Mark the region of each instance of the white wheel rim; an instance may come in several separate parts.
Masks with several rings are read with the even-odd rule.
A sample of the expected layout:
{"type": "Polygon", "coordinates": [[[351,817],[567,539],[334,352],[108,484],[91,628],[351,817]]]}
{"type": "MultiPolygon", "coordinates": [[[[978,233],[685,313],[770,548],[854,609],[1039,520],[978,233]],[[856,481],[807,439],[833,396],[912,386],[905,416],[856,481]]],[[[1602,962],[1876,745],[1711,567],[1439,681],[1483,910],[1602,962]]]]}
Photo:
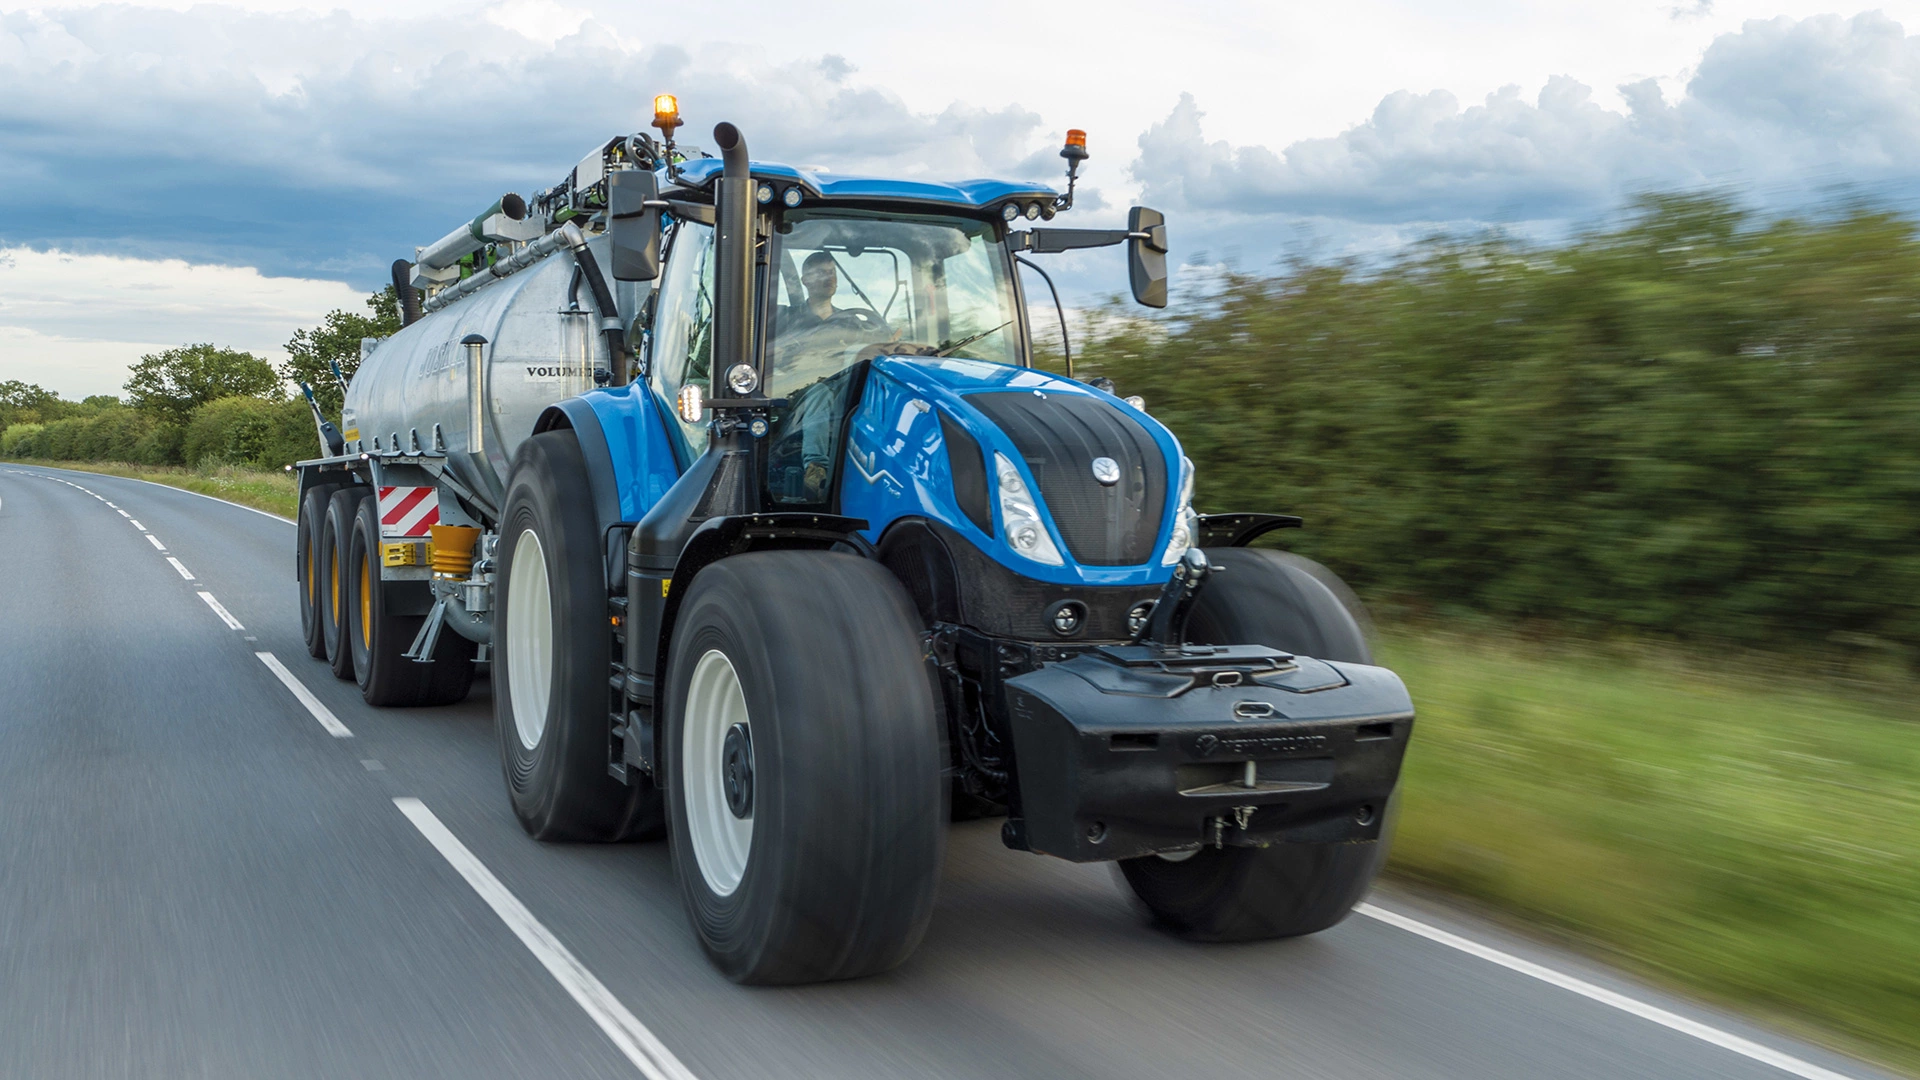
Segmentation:
{"type": "Polygon", "coordinates": [[[735,724],[748,725],[749,716],[741,683],[730,660],[719,650],[709,650],[697,662],[689,684],[682,728],[682,769],[685,809],[695,857],[705,881],[716,895],[729,897],[738,887],[745,872],[752,840],[754,814],[736,818],[728,804],[724,780],[726,735],[735,724]]]}
{"type": "Polygon", "coordinates": [[[507,615],[503,647],[506,654],[510,691],[510,700],[517,736],[527,750],[537,748],[546,726],[551,690],[553,658],[553,630],[550,588],[542,545],[533,530],[526,530],[518,538],[509,570],[507,615]]]}

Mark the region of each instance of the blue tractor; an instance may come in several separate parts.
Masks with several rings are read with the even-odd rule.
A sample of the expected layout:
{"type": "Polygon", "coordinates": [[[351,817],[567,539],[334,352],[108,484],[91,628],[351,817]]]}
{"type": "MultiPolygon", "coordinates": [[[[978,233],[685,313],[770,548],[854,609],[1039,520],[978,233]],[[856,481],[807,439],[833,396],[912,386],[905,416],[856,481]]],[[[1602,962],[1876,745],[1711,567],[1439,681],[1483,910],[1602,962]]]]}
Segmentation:
{"type": "Polygon", "coordinates": [[[1300,520],[1265,513],[1195,514],[1192,467],[1172,432],[1102,378],[1084,382],[1036,369],[1020,266],[1029,254],[1124,245],[1136,300],[1165,306],[1167,232],[1158,212],[1134,207],[1123,230],[1035,225],[1070,207],[1085,137],[1069,133],[1067,190],[994,180],[947,183],[834,176],[751,159],[738,129],[716,127],[717,159],[675,145],[676,106],[656,104],[660,133],[611,140],[550,191],[503,201],[394,270],[409,325],[366,355],[324,457],[302,464],[301,605],[313,651],[380,705],[457,700],[483,660],[490,675],[507,791],[520,822],[537,839],[668,839],[687,912],[712,962],[742,983],[801,983],[874,974],[907,958],[928,927],[950,819],[1003,814],[1006,847],[1070,860],[1116,862],[1131,889],[1165,928],[1204,941],[1314,933],[1344,918],[1375,877],[1413,712],[1401,681],[1372,661],[1341,584],[1315,563],[1248,542],[1300,520]]]}

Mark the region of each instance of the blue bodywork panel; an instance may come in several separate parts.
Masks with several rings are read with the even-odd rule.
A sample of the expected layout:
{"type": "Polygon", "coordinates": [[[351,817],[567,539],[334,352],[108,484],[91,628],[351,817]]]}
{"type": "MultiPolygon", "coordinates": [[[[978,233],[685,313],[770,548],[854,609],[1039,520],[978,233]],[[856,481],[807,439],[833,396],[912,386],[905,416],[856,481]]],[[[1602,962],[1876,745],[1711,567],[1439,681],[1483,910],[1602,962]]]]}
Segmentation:
{"type": "Polygon", "coordinates": [[[842,472],[840,513],[869,521],[868,540],[877,540],[891,523],[905,517],[934,518],[965,536],[996,561],[1026,578],[1066,585],[1132,586],[1163,583],[1172,571],[1159,563],[1177,511],[1181,449],[1170,431],[1149,416],[1089,386],[1032,369],[954,358],[883,357],[873,362],[865,392],[849,426],[847,460],[842,472]],[[1101,398],[1132,416],[1152,435],[1169,467],[1168,498],[1150,564],[1135,566],[1078,566],[1044,508],[1049,533],[1066,564],[1054,567],[1019,555],[1002,540],[998,498],[990,498],[995,535],[986,535],[958,508],[938,413],[943,413],[974,437],[986,455],[991,492],[993,454],[1003,454],[1019,468],[1030,492],[1040,488],[1011,440],[965,400],[973,393],[1069,394],[1101,398]]]}
{"type": "Polygon", "coordinates": [[[645,383],[637,383],[591,391],[580,398],[590,405],[607,439],[619,496],[621,521],[637,521],[671,488],[681,471],[667,435],[665,419],[651,389],[645,383]]]}
{"type": "MultiPolygon", "coordinates": [[[[1053,199],[1057,193],[1047,185],[986,179],[946,182],[864,177],[810,172],[779,163],[752,162],[750,166],[753,177],[779,181],[797,182],[814,196],[830,199],[909,200],[969,208],[984,208],[1013,196],[1053,199]]],[[[678,182],[681,186],[704,187],[722,173],[722,162],[717,159],[699,159],[683,164],[678,182]]],[[[664,172],[659,173],[663,190],[669,186],[664,172]]]]}

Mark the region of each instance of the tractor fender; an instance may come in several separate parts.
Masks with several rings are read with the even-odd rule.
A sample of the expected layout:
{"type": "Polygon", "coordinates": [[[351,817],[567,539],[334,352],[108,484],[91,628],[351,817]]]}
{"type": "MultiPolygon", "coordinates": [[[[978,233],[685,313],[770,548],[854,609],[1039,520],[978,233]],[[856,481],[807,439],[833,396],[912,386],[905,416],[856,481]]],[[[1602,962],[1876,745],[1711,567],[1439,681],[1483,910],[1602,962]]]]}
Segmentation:
{"type": "Polygon", "coordinates": [[[864,519],[817,513],[779,512],[710,518],[695,529],[675,563],[662,614],[656,648],[656,676],[664,672],[674,624],[683,601],[700,570],[724,558],[750,551],[781,548],[824,550],[843,544],[867,558],[875,558],[873,546],[860,535],[869,525],[864,519]]]}
{"type": "Polygon", "coordinates": [[[594,409],[582,398],[575,397],[547,406],[532,429],[534,434],[567,429],[574,433],[586,464],[588,485],[592,498],[594,514],[602,539],[605,576],[610,591],[621,589],[624,579],[624,543],[615,543],[614,534],[622,523],[620,493],[606,434],[594,409]]]}

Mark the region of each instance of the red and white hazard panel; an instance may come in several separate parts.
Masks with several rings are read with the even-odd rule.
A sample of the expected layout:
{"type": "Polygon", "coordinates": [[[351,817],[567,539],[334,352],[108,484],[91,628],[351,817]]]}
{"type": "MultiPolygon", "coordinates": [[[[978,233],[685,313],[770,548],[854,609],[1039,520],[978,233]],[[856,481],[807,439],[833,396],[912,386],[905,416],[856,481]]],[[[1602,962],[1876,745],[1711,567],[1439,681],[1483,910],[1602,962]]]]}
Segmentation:
{"type": "Polygon", "coordinates": [[[379,488],[378,500],[382,537],[426,537],[431,526],[439,522],[437,492],[432,486],[391,486],[379,488]]]}

